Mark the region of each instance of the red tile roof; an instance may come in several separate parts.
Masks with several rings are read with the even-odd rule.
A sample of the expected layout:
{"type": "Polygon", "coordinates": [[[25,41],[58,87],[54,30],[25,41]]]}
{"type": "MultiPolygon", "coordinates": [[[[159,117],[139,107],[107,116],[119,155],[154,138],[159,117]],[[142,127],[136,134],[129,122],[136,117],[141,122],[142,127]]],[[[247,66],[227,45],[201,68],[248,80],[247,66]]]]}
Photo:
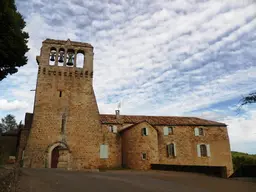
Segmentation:
{"type": "Polygon", "coordinates": [[[207,126],[226,126],[226,124],[214,121],[199,118],[195,117],[187,117],[167,116],[142,116],[124,115],[120,115],[120,119],[116,119],[116,115],[102,114],[100,116],[101,123],[106,124],[114,124],[125,123],[132,124],[139,123],[145,121],[152,125],[184,125],[207,126]]]}

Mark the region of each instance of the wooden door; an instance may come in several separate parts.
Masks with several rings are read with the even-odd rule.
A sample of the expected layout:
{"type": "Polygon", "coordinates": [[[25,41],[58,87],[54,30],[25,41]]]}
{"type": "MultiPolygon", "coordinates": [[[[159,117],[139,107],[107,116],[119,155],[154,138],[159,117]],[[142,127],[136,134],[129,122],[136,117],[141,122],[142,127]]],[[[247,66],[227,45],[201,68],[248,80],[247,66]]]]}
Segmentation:
{"type": "Polygon", "coordinates": [[[52,152],[51,164],[51,168],[57,168],[58,161],[59,155],[59,148],[57,147],[53,149],[52,152]]]}

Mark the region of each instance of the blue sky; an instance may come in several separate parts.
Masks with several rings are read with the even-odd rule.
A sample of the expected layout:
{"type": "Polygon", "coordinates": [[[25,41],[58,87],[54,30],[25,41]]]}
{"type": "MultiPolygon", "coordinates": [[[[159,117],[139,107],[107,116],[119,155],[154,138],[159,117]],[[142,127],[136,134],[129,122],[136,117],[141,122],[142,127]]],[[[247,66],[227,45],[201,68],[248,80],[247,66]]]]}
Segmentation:
{"type": "Polygon", "coordinates": [[[101,113],[113,113],[119,101],[122,102],[121,114],[197,116],[226,123],[228,127],[232,150],[256,153],[256,105],[246,106],[237,114],[238,103],[241,97],[256,90],[256,4],[254,0],[230,0],[226,1],[210,0],[178,0],[174,1],[152,0],[127,1],[121,0],[112,1],[74,0],[65,1],[29,0],[16,0],[17,7],[27,22],[26,30],[30,35],[29,43],[28,64],[20,68],[18,73],[8,77],[0,82],[0,118],[9,113],[16,115],[18,120],[24,120],[24,112],[32,112],[33,108],[34,93],[30,89],[35,89],[37,69],[35,57],[40,53],[41,42],[47,38],[79,41],[91,43],[94,47],[94,87],[99,108],[101,113]]]}

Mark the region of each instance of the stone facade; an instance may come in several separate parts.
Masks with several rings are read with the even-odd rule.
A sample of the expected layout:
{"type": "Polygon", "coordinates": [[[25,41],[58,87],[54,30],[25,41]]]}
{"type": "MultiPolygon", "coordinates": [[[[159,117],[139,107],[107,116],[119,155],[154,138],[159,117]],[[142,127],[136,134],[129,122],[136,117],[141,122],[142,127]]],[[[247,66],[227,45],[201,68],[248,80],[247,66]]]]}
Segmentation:
{"type": "Polygon", "coordinates": [[[33,114],[28,114],[30,121],[26,121],[25,129],[21,134],[22,144],[19,152],[24,151],[23,156],[24,167],[44,167],[49,168],[53,167],[55,157],[57,160],[57,167],[68,169],[76,169],[109,168],[126,167],[134,169],[150,169],[150,165],[158,163],[163,164],[194,165],[224,166],[228,169],[228,176],[233,172],[228,134],[227,129],[225,124],[193,117],[167,117],[145,116],[132,116],[120,115],[119,112],[114,115],[109,115],[99,114],[92,84],[93,82],[93,47],[86,43],[81,43],[69,41],[59,41],[46,39],[43,43],[41,54],[37,59],[39,65],[34,110],[33,114]],[[84,53],[84,61],[81,68],[77,67],[76,58],[77,53],[84,53]],[[207,145],[207,156],[198,155],[199,144],[207,145]],[[174,144],[175,155],[168,155],[167,144],[174,144]],[[202,128],[203,135],[196,135],[195,128],[202,128]],[[71,67],[70,60],[69,52],[73,53],[74,60],[71,67]],[[170,126],[173,132],[166,135],[166,131],[170,126]],[[63,55],[64,60],[63,65],[58,65],[63,55]],[[59,150],[57,155],[53,153],[57,146],[59,150]],[[49,56],[54,63],[49,66],[49,56]],[[142,134],[145,127],[147,134],[142,134]]]}
{"type": "Polygon", "coordinates": [[[48,39],[43,42],[41,50],[41,55],[37,58],[39,65],[36,92],[35,99],[33,120],[25,151],[24,162],[24,167],[49,167],[50,155],[51,151],[48,150],[54,146],[63,145],[69,148],[72,152],[68,168],[72,169],[95,168],[99,166],[99,150],[98,146],[102,136],[100,132],[101,126],[99,117],[99,113],[92,85],[92,81],[93,73],[92,69],[93,65],[93,48],[88,44],[78,43],[69,41],[57,41],[48,39]],[[77,68],[75,61],[72,67],[67,65],[67,56],[70,49],[75,54],[78,52],[84,53],[84,68],[77,68]],[[59,58],[58,53],[60,50],[64,50],[64,63],[60,67],[58,62],[59,58]],[[56,50],[54,54],[55,65],[49,65],[49,55],[52,50],[56,50]]]}

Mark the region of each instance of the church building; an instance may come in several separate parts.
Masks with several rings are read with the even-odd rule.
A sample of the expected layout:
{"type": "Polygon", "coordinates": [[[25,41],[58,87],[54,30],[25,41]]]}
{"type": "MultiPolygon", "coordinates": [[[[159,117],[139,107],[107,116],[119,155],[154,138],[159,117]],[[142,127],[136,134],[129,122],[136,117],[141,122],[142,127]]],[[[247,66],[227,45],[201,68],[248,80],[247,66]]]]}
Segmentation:
{"type": "Polygon", "coordinates": [[[38,72],[33,113],[26,113],[25,120],[25,127],[20,131],[19,152],[18,158],[22,161],[23,167],[40,168],[61,168],[71,170],[110,168],[124,167],[134,169],[150,169],[152,164],[191,165],[226,166],[228,176],[233,172],[229,139],[226,124],[194,117],[158,116],[144,116],[122,115],[118,109],[114,114],[100,114],[98,108],[93,87],[93,48],[91,44],[78,42],[47,39],[42,44],[40,56],[37,56],[38,72]],[[77,60],[79,55],[84,58],[82,63],[77,60]]]}

